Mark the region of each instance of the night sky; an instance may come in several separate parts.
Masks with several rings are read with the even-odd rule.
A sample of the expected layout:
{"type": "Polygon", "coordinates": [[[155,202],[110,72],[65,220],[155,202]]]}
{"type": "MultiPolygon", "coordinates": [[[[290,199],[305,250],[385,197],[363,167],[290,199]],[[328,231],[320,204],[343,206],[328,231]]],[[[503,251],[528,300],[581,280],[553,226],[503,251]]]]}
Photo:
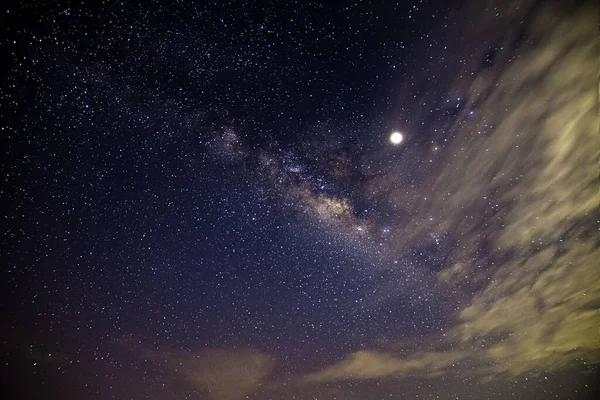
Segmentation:
{"type": "Polygon", "coordinates": [[[9,399],[205,399],[209,400],[540,399],[591,399],[600,394],[600,293],[598,81],[600,76],[599,7],[596,1],[477,0],[345,1],[115,1],[14,2],[0,9],[0,124],[2,148],[0,279],[0,396],[9,399]]]}

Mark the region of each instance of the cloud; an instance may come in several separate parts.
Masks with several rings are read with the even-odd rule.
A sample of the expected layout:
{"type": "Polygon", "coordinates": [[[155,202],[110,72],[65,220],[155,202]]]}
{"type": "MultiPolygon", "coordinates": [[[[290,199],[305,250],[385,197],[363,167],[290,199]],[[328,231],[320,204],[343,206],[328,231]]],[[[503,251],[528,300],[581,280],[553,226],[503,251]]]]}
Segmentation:
{"type": "Polygon", "coordinates": [[[193,355],[185,354],[183,358],[178,360],[183,366],[183,373],[188,381],[203,387],[209,392],[212,398],[222,400],[231,400],[243,398],[247,394],[254,390],[271,371],[274,365],[274,360],[263,353],[257,351],[244,349],[246,350],[207,350],[193,355]]]}
{"type": "Polygon", "coordinates": [[[506,265],[493,276],[493,283],[473,299],[470,305],[460,313],[460,322],[454,329],[463,342],[476,342],[482,350],[494,363],[498,372],[520,373],[536,369],[555,370],[571,365],[579,360],[594,363],[600,362],[600,274],[596,261],[600,258],[600,249],[594,244],[580,244],[564,249],[563,256],[557,256],[550,248],[530,258],[526,262],[506,265]],[[496,344],[488,339],[500,335],[505,337],[496,344]]]}
{"type": "Polygon", "coordinates": [[[375,183],[376,190],[402,199],[398,209],[409,209],[417,223],[398,230],[402,235],[395,240],[396,251],[402,252],[433,232],[453,232],[457,243],[446,269],[439,273],[437,282],[455,291],[462,291],[466,305],[458,311],[445,339],[447,350],[418,352],[400,358],[395,351],[361,351],[350,355],[339,362],[306,376],[309,381],[325,381],[391,378],[399,375],[445,373],[457,362],[473,363],[488,375],[519,374],[537,370],[554,371],[580,364],[600,362],[600,245],[598,240],[599,170],[600,145],[598,108],[599,52],[597,17],[597,5],[574,6],[546,4],[536,14],[520,49],[511,60],[473,75],[468,85],[463,78],[457,82],[468,106],[449,130],[456,135],[444,152],[439,174],[421,187],[421,193],[433,193],[408,203],[389,176],[375,183]],[[476,107],[477,118],[470,117],[468,111],[476,107]]]}
{"type": "MultiPolygon", "coordinates": [[[[275,359],[264,353],[253,349],[210,349],[194,352],[145,349],[137,343],[130,347],[137,349],[140,356],[169,369],[179,375],[194,387],[200,388],[207,392],[210,398],[217,400],[235,400],[243,398],[257,389],[271,372],[275,364],[275,359]]],[[[131,340],[125,340],[122,342],[132,344],[131,340]]]]}
{"type": "Polygon", "coordinates": [[[600,254],[595,217],[600,203],[598,173],[600,151],[598,107],[599,50],[597,38],[597,13],[583,7],[567,19],[562,16],[559,9],[547,9],[536,17],[529,35],[532,45],[505,71],[481,109],[488,113],[495,128],[485,140],[475,140],[465,158],[469,162],[456,164],[460,170],[471,171],[467,180],[458,179],[463,188],[447,199],[457,208],[473,195],[485,196],[489,192],[497,192],[498,212],[469,233],[467,241],[476,242],[482,234],[486,236],[497,259],[505,259],[492,268],[493,273],[487,276],[489,284],[471,300],[470,305],[461,311],[455,329],[462,341],[476,340],[499,372],[519,373],[538,368],[549,370],[561,368],[581,360],[600,362],[600,270],[596,267],[600,254]],[[494,109],[504,110],[494,122],[492,115],[494,109]],[[494,335],[504,337],[499,343],[493,343],[494,335]]]}
{"type": "Polygon", "coordinates": [[[447,368],[465,358],[466,354],[462,352],[430,352],[414,354],[409,358],[403,359],[382,352],[372,351],[359,351],[348,356],[341,361],[320,371],[305,376],[305,382],[319,382],[349,380],[361,380],[394,377],[416,373],[423,374],[423,370],[434,375],[442,369],[447,368]]]}

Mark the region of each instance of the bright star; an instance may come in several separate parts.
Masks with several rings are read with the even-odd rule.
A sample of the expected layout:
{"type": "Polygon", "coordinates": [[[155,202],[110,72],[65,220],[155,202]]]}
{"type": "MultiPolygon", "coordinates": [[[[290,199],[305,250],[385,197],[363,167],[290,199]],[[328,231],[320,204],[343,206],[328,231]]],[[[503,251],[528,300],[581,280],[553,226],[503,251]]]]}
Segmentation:
{"type": "Polygon", "coordinates": [[[400,144],[403,140],[403,136],[400,132],[394,131],[396,132],[392,132],[389,139],[392,144],[396,145],[400,144]]]}

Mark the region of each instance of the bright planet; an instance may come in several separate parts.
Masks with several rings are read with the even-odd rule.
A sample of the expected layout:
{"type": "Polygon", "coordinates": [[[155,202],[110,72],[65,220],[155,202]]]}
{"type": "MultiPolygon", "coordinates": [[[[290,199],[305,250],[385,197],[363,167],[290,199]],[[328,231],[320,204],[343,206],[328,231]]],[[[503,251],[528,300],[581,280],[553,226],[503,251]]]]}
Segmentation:
{"type": "Polygon", "coordinates": [[[403,136],[401,132],[395,131],[396,132],[392,132],[390,136],[390,142],[395,145],[400,144],[403,140],[403,136]]]}

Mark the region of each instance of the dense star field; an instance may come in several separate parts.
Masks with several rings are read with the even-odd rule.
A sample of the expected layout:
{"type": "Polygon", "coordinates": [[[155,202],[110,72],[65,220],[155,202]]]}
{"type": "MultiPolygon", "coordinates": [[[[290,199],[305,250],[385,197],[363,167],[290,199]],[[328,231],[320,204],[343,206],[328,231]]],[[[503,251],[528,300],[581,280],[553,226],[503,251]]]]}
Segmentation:
{"type": "Polygon", "coordinates": [[[600,395],[597,379],[600,362],[599,120],[599,4],[592,1],[479,0],[345,1],[113,1],[93,2],[21,2],[2,6],[0,20],[0,127],[2,138],[0,312],[1,398],[36,399],[378,400],[383,399],[590,399],[600,395]]]}

